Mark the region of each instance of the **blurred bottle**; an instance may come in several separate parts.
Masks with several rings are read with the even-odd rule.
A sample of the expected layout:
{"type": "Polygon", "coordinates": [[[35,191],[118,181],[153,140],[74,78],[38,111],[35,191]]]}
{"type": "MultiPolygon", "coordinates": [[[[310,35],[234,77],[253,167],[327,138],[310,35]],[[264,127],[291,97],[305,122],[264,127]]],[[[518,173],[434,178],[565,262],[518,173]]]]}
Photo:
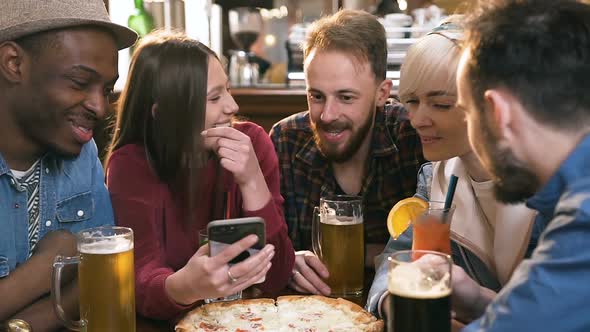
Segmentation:
{"type": "Polygon", "coordinates": [[[140,38],[144,36],[150,32],[154,29],[154,21],[152,15],[145,9],[143,0],[134,0],[135,6],[135,10],[133,14],[129,16],[128,22],[128,26],[138,34],[140,38]]]}
{"type": "Polygon", "coordinates": [[[144,9],[152,15],[154,24],[154,29],[162,29],[165,27],[164,18],[165,14],[164,13],[164,0],[144,0],[144,9]]]}

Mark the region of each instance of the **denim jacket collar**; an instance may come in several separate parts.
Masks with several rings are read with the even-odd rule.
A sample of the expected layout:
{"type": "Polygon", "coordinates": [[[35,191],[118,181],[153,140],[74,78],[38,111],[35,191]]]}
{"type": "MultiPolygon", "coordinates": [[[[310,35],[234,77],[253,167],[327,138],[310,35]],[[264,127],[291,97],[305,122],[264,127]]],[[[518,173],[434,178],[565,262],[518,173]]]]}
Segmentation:
{"type": "MultiPolygon", "coordinates": [[[[41,170],[39,190],[39,238],[52,231],[63,229],[75,233],[83,229],[104,225],[113,224],[114,219],[109,195],[104,183],[104,175],[101,164],[97,157],[96,145],[91,141],[83,146],[81,153],[75,158],[61,158],[52,153],[48,153],[40,159],[41,170]]],[[[0,154],[0,220],[3,226],[0,236],[0,278],[7,275],[20,264],[28,259],[30,252],[28,237],[28,222],[29,218],[27,208],[28,199],[26,190],[16,184],[5,159],[0,154]]]]}
{"type": "Polygon", "coordinates": [[[579,178],[586,175],[588,167],[590,166],[590,159],[586,151],[590,150],[590,134],[582,139],[580,143],[570,154],[555,173],[543,187],[533,196],[527,202],[527,206],[534,209],[547,216],[552,216],[561,195],[564,191],[564,187],[575,182],[579,178]]]}
{"type": "Polygon", "coordinates": [[[1,153],[0,154],[0,176],[1,176],[9,172],[9,170],[10,170],[1,153]]]}
{"type": "Polygon", "coordinates": [[[537,193],[527,200],[526,205],[530,208],[539,211],[542,215],[547,216],[551,216],[554,214],[554,210],[558,202],[560,195],[563,191],[564,184],[560,177],[555,174],[537,193]]]}
{"type": "MultiPolygon", "coordinates": [[[[49,153],[40,158],[43,164],[42,166],[48,171],[51,170],[60,170],[63,160],[60,159],[49,153]]],[[[10,168],[7,163],[0,152],[0,176],[4,175],[10,172],[10,168]]]]}

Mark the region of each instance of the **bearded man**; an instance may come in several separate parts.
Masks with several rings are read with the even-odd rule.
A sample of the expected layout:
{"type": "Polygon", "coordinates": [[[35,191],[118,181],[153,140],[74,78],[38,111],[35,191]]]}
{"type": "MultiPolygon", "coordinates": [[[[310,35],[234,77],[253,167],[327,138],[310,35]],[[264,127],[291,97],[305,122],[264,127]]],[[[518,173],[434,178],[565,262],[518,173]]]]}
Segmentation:
{"type": "Polygon", "coordinates": [[[419,137],[411,126],[400,103],[389,99],[392,87],[392,80],[386,79],[387,49],[385,30],[375,16],[362,11],[343,10],[318,20],[310,27],[304,48],[304,67],[309,110],[290,116],[273,126],[270,135],[278,155],[281,175],[281,191],[285,201],[285,217],[294,246],[298,251],[291,286],[299,291],[328,295],[331,289],[320,279],[326,278],[329,272],[313,254],[307,250],[311,248],[311,226],[315,206],[319,205],[320,197],[335,195],[357,195],[362,197],[367,265],[373,266],[373,258],[382,251],[389,237],[386,225],[386,219],[391,207],[401,199],[412,196],[416,189],[416,177],[423,160],[419,137]]]}
{"type": "Polygon", "coordinates": [[[483,292],[459,269],[453,269],[453,307],[458,316],[479,318],[464,328],[464,332],[525,331],[590,331],[590,317],[587,313],[590,290],[586,285],[590,271],[590,126],[590,98],[588,92],[590,81],[590,6],[574,0],[499,0],[482,2],[473,12],[468,27],[468,37],[458,71],[458,106],[465,110],[470,142],[483,164],[493,176],[496,198],[504,202],[511,203],[525,201],[549,220],[530,259],[523,260],[514,272],[511,279],[497,295],[483,292]]]}

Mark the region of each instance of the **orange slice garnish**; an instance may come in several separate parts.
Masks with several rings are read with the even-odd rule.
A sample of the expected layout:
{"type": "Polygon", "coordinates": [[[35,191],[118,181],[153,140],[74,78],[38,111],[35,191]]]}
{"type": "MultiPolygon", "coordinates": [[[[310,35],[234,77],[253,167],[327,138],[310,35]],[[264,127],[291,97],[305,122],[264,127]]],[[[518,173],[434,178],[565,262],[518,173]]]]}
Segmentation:
{"type": "Polygon", "coordinates": [[[428,209],[428,202],[416,197],[411,197],[399,201],[391,210],[387,218],[387,224],[388,230],[391,236],[396,239],[406,230],[414,219],[428,209]]]}

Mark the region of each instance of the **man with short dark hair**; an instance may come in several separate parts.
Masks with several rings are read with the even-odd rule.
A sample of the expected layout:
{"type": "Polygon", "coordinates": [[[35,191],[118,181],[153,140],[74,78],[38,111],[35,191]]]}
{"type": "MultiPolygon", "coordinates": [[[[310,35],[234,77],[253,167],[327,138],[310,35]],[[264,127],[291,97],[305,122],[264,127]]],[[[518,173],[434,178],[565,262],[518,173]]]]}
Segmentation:
{"type": "Polygon", "coordinates": [[[372,266],[374,257],[382,252],[389,237],[386,222],[389,211],[398,200],[411,196],[415,193],[417,172],[424,161],[419,138],[407,119],[403,106],[395,101],[388,102],[392,86],[392,81],[386,78],[387,46],[384,28],[375,16],[362,11],[343,10],[316,21],[309,29],[304,50],[304,65],[309,111],[299,113],[282,120],[273,127],[270,134],[278,155],[281,174],[281,192],[285,200],[285,217],[294,246],[298,250],[291,285],[297,291],[328,295],[330,290],[320,277],[326,278],[329,272],[311,252],[311,229],[314,207],[319,205],[320,197],[331,195],[358,195],[362,197],[364,226],[366,245],[366,264],[372,266]]]}
{"type": "Polygon", "coordinates": [[[574,0],[505,0],[483,2],[470,24],[466,49],[459,65],[458,78],[459,105],[466,113],[470,142],[484,165],[494,176],[496,198],[505,202],[520,202],[538,192],[529,204],[543,214],[552,216],[531,258],[523,261],[514,273],[510,281],[497,296],[483,294],[459,269],[453,270],[453,305],[458,312],[469,313],[472,318],[483,315],[463,331],[590,331],[590,316],[585,312],[589,307],[590,287],[586,286],[590,272],[590,152],[590,10],[590,6],[574,0]]]}
{"type": "MultiPolygon", "coordinates": [[[[89,227],[113,224],[113,214],[108,193],[104,184],[104,176],[92,136],[95,123],[105,116],[109,102],[108,98],[117,79],[118,50],[130,46],[136,40],[136,34],[127,28],[111,23],[102,0],[3,0],[0,15],[0,222],[2,226],[0,239],[0,322],[13,318],[19,318],[28,322],[35,331],[53,330],[61,325],[53,311],[49,294],[53,259],[57,254],[72,256],[76,254],[76,241],[73,233],[89,227]]],[[[74,283],[68,283],[64,289],[65,307],[75,312],[77,308],[77,295],[74,283]]],[[[69,275],[65,280],[72,280],[76,275],[69,275]]]]}

